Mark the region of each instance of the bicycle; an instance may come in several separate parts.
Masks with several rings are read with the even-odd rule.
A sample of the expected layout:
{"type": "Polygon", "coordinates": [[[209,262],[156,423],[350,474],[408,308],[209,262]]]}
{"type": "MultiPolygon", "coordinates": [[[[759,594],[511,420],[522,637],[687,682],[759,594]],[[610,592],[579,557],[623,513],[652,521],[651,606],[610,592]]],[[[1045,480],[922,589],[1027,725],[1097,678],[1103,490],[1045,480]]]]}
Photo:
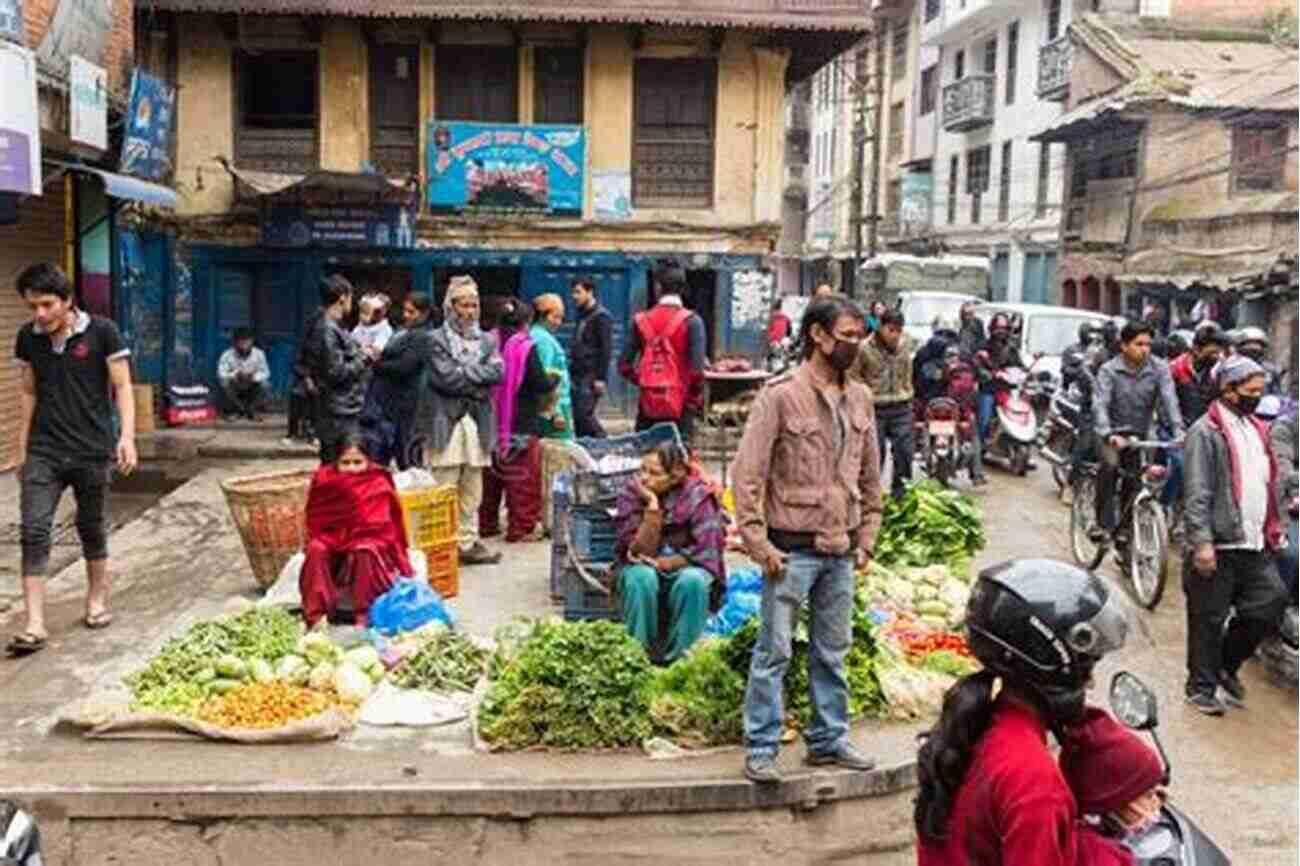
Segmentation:
{"type": "MultiPolygon", "coordinates": [[[[1116,548],[1117,562],[1137,602],[1149,610],[1154,610],[1161,599],[1167,582],[1169,537],[1164,511],[1157,498],[1167,478],[1167,467],[1152,463],[1147,455],[1160,451],[1180,447],[1179,443],[1130,439],[1122,450],[1138,450],[1141,456],[1136,471],[1128,470],[1121,461],[1116,496],[1123,489],[1125,481],[1138,480],[1139,490],[1128,503],[1122,503],[1118,526],[1131,528],[1127,546],[1117,542],[1118,529],[1114,534],[1099,531],[1095,517],[1096,507],[1098,465],[1094,462],[1081,467],[1074,482],[1074,495],[1070,516],[1072,554],[1079,565],[1090,570],[1098,567],[1112,546],[1116,548]]],[[[1114,435],[1129,436],[1122,432],[1114,435]]]]}

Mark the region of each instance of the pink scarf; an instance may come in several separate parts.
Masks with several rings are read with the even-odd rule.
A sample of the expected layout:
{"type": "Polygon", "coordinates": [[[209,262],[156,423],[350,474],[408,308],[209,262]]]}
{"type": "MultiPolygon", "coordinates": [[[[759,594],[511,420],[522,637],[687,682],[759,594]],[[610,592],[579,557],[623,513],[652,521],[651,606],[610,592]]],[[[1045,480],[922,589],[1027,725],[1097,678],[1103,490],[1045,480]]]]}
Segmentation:
{"type": "Polygon", "coordinates": [[[508,452],[514,429],[517,395],[527,371],[529,353],[534,345],[526,329],[513,334],[505,341],[501,351],[504,364],[504,375],[502,381],[491,390],[498,421],[498,449],[503,455],[508,452]]]}

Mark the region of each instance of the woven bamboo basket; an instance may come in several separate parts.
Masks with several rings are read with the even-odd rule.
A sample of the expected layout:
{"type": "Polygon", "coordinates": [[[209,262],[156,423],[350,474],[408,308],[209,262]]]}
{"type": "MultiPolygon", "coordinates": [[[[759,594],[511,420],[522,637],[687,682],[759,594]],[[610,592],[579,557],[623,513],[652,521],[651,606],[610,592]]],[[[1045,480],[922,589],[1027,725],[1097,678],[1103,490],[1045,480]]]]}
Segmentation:
{"type": "Polygon", "coordinates": [[[305,513],[308,490],[313,470],[294,470],[229,479],[220,483],[234,522],[239,532],[255,579],[260,587],[267,588],[275,582],[287,561],[302,548],[305,535],[305,513]]]}

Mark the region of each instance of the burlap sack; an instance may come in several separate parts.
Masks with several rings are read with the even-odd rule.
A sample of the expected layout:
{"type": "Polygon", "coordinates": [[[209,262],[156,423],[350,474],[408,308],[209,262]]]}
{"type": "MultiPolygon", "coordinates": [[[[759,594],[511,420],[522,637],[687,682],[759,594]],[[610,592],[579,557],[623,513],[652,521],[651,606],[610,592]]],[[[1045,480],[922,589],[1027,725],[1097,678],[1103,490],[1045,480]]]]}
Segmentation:
{"type": "Polygon", "coordinates": [[[88,703],[74,709],[60,720],[82,731],[87,738],[118,739],[204,739],[251,744],[314,742],[336,739],[355,725],[351,715],[338,708],[331,708],[320,714],[273,729],[233,729],[223,728],[190,718],[159,713],[130,712],[123,707],[97,706],[88,703]]]}

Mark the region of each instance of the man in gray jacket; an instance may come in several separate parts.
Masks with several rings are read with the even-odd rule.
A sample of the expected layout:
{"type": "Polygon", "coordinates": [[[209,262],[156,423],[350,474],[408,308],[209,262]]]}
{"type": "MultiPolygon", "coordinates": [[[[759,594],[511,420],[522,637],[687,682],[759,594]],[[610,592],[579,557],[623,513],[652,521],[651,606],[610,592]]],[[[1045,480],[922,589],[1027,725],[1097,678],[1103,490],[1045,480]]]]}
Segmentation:
{"type": "MultiPolygon", "coordinates": [[[[1098,476],[1096,516],[1100,535],[1117,531],[1118,512],[1115,490],[1122,458],[1129,472],[1135,476],[1138,452],[1125,450],[1129,437],[1145,438],[1150,435],[1153,419],[1159,410],[1161,419],[1177,440],[1182,440],[1184,428],[1173,379],[1167,363],[1151,356],[1152,328],[1147,323],[1130,321],[1119,331],[1120,353],[1100,366],[1097,375],[1093,406],[1095,435],[1101,443],[1102,461],[1098,476]]],[[[1137,492],[1135,479],[1127,478],[1119,497],[1127,503],[1137,492]]]]}
{"type": "Polygon", "coordinates": [[[1188,676],[1185,688],[1187,702],[1203,714],[1224,715],[1224,701],[1233,706],[1244,706],[1245,690],[1237,674],[1241,666],[1276,627],[1284,604],[1284,592],[1273,557],[1283,541],[1275,491],[1279,470],[1264,424],[1253,415],[1266,386],[1266,372],[1256,363],[1240,355],[1223,361],[1215,374],[1220,396],[1188,432],[1185,455],[1186,486],[1184,515],[1187,552],[1183,572],[1188,621],[1188,676]],[[1230,608],[1237,611],[1229,626],[1224,627],[1230,608]]]}
{"type": "Polygon", "coordinates": [[[309,331],[304,338],[303,357],[304,365],[319,389],[316,405],[315,427],[320,443],[319,456],[323,464],[337,461],[339,445],[343,438],[358,435],[360,414],[364,401],[368,356],[339,324],[352,309],[353,288],[346,278],[336,274],[323,280],[321,286],[321,315],[313,320],[309,331]]]}
{"type": "Polygon", "coordinates": [[[444,299],[445,324],[433,332],[431,429],[426,433],[429,466],[439,484],[454,484],[458,489],[460,562],[467,565],[496,563],[502,554],[490,551],[480,541],[478,531],[483,469],[490,465],[497,438],[497,421],[489,390],[504,377],[504,364],[494,336],[479,327],[480,307],[477,285],[469,275],[452,277],[444,299]]]}

